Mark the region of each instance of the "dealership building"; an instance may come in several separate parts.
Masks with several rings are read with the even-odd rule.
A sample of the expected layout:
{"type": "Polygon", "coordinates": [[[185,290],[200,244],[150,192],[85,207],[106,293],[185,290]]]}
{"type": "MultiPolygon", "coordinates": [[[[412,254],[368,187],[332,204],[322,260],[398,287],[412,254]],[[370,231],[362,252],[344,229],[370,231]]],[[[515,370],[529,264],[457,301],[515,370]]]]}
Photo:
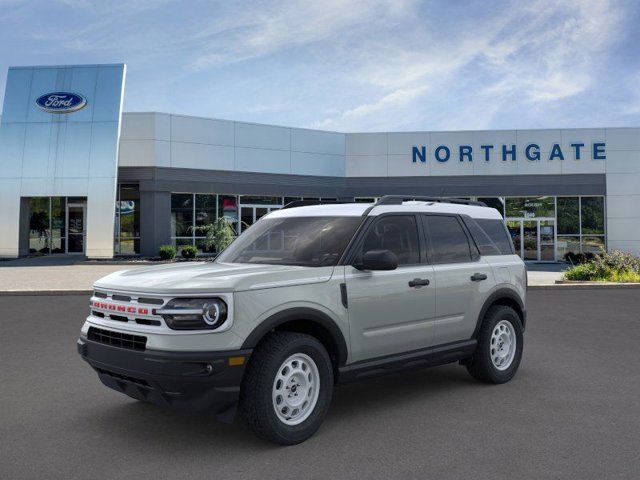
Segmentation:
{"type": "Polygon", "coordinates": [[[83,254],[93,259],[120,255],[155,256],[161,244],[194,245],[207,254],[208,250],[201,230],[196,229],[224,216],[241,232],[265,214],[295,199],[316,199],[368,202],[383,195],[459,197],[479,200],[501,211],[519,253],[527,261],[560,261],[567,252],[593,252],[616,249],[640,254],[640,128],[606,128],[435,132],[428,131],[359,133],[332,132],[154,112],[122,112],[126,68],[123,64],[98,65],[17,67],[9,68],[0,127],[0,258],[44,254],[83,254]]]}

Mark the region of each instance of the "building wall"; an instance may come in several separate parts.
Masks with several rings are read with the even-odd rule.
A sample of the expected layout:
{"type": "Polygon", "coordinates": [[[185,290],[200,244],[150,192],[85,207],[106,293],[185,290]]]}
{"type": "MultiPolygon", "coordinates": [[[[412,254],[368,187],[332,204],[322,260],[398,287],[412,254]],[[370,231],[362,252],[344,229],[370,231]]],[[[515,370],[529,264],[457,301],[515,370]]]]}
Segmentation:
{"type": "Polygon", "coordinates": [[[119,163],[121,167],[142,166],[181,168],[264,173],[343,177],[345,173],[344,157],[345,149],[345,134],[311,130],[157,113],[125,113],[123,117],[123,127],[119,163]]]}
{"type": "Polygon", "coordinates": [[[9,69],[5,93],[2,120],[0,124],[0,206],[0,257],[17,257],[19,252],[20,209],[21,197],[44,196],[87,196],[86,254],[92,257],[111,257],[113,253],[113,234],[115,191],[125,65],[84,65],[57,67],[18,67],[9,69]],[[36,106],[36,99],[42,95],[61,91],[79,93],[87,99],[87,106],[73,113],[61,114],[47,113],[36,106]]]}
{"type": "Polygon", "coordinates": [[[155,113],[129,113],[124,115],[119,166],[124,167],[153,167],[153,179],[144,180],[142,190],[162,192],[174,191],[317,196],[372,196],[386,193],[454,196],[471,195],[607,195],[607,236],[609,249],[620,249],[640,254],[640,129],[636,128],[431,132],[336,133],[155,113]],[[446,147],[451,154],[447,162],[435,159],[437,147],[446,147]],[[527,146],[537,144],[540,158],[532,160],[527,159],[527,146]],[[414,146],[425,153],[424,159],[415,159],[414,146]],[[594,144],[604,143],[599,155],[594,155],[594,144]],[[471,155],[460,156],[460,147],[469,148],[471,155]],[[574,145],[583,144],[578,159],[574,145]],[[559,148],[564,158],[560,159],[555,148],[559,148]]]}

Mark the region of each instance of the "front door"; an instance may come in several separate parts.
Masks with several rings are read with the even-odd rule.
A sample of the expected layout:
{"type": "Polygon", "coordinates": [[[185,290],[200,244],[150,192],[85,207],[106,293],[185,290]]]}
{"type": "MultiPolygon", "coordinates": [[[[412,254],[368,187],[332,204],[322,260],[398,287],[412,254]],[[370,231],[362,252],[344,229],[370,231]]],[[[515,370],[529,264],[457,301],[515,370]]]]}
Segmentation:
{"type": "Polygon", "coordinates": [[[85,204],[79,203],[68,203],[66,212],[67,238],[67,253],[72,254],[85,254],[85,218],[85,204]]]}
{"type": "Polygon", "coordinates": [[[398,269],[390,271],[362,271],[350,266],[345,266],[345,280],[347,288],[349,320],[351,336],[351,361],[357,361],[429,347],[433,344],[435,336],[435,293],[433,267],[425,263],[420,246],[416,215],[388,215],[376,219],[366,232],[355,261],[366,251],[380,249],[391,250],[398,258],[398,269]],[[428,281],[430,285],[416,285],[412,283],[417,279],[428,281]]]}
{"type": "Polygon", "coordinates": [[[556,257],[555,250],[555,219],[551,218],[543,218],[539,219],[507,219],[507,227],[511,235],[516,253],[525,260],[534,261],[554,261],[556,257]]]}

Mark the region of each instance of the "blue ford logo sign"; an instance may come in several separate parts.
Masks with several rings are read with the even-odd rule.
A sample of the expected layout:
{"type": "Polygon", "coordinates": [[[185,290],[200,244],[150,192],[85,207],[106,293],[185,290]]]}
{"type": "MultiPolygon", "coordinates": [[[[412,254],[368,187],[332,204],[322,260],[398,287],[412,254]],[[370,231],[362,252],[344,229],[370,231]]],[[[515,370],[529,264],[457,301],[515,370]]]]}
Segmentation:
{"type": "Polygon", "coordinates": [[[58,114],[71,113],[79,110],[85,107],[87,103],[86,98],[79,94],[67,92],[55,92],[51,93],[48,93],[37,98],[36,105],[41,109],[47,112],[58,114]]]}

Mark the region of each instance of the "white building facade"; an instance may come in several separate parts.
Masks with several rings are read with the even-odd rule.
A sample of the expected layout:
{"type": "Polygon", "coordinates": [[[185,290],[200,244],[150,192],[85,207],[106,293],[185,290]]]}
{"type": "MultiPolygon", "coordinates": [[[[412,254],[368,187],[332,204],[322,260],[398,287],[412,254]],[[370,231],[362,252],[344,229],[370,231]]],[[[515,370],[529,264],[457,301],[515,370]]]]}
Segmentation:
{"type": "Polygon", "coordinates": [[[640,128],[608,128],[486,131],[349,133],[320,131],[160,113],[121,113],[124,65],[66,67],[38,67],[10,69],[0,127],[0,257],[77,252],[94,258],[116,255],[155,255],[160,244],[193,245],[208,253],[207,245],[197,228],[224,216],[233,222],[238,233],[270,211],[296,199],[329,199],[347,201],[369,201],[386,194],[474,198],[498,209],[504,217],[519,254],[529,261],[561,261],[565,254],[617,249],[640,254],[640,128]],[[56,92],[64,96],[63,112],[43,112],[43,106],[56,92]],[[49,80],[39,80],[45,71],[49,80]]]}

